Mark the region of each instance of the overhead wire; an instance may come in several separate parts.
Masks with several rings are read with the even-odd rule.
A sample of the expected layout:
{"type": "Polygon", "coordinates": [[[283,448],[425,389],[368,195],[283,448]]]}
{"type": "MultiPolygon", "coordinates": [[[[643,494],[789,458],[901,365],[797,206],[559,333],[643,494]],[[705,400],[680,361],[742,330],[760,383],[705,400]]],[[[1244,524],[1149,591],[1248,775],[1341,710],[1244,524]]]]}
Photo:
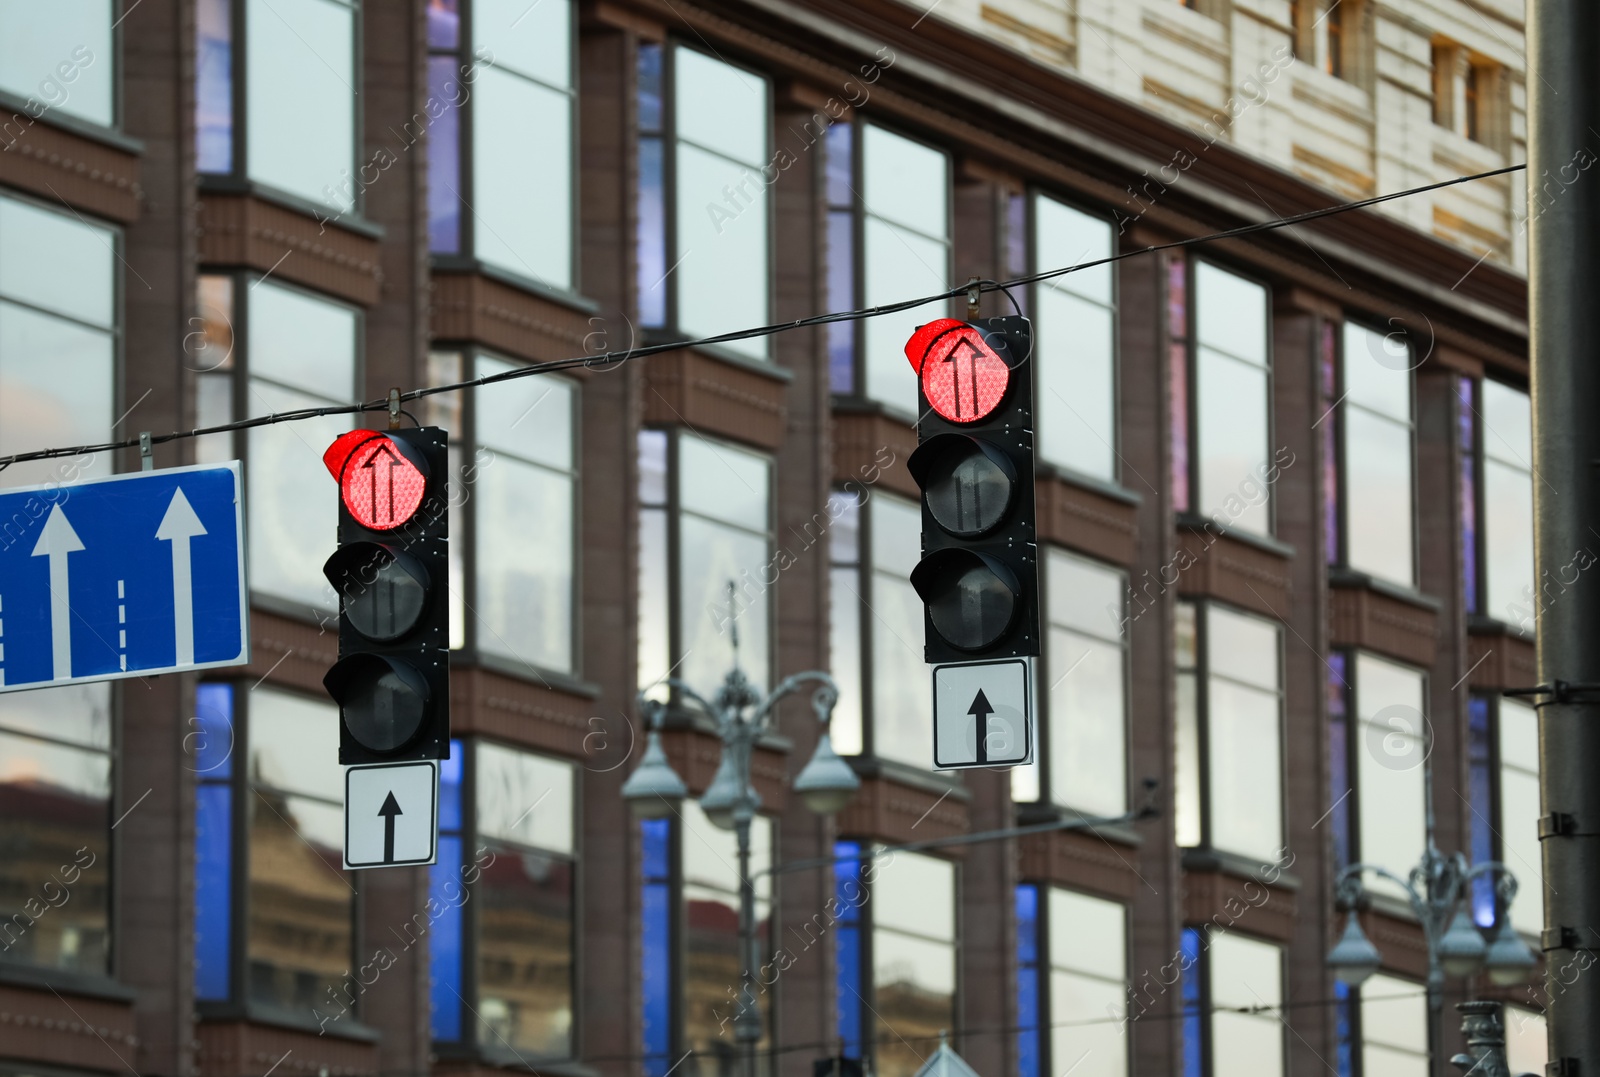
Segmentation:
{"type": "MultiPolygon", "coordinates": [[[[1008,289],[1038,282],[1148,254],[1184,248],[1276,230],[1436,190],[1525,170],[1526,164],[1517,164],[1265,221],[1257,222],[1210,234],[1133,248],[1105,257],[1001,281],[985,279],[931,295],[847,311],[832,312],[699,338],[670,341],[536,363],[481,377],[415,389],[399,394],[400,403],[420,400],[433,395],[485,387],[502,382],[578,368],[609,370],[627,362],[692,347],[735,343],[800,329],[869,319],[963,297],[975,287],[982,293],[1003,292],[1020,314],[1021,308],[1008,289]]],[[[388,411],[388,397],[370,401],[273,413],[211,426],[150,436],[151,445],[316,418],[388,411]]],[[[0,457],[0,472],[15,463],[95,454],[140,446],[139,436],[97,444],[36,450],[0,457]]]]}

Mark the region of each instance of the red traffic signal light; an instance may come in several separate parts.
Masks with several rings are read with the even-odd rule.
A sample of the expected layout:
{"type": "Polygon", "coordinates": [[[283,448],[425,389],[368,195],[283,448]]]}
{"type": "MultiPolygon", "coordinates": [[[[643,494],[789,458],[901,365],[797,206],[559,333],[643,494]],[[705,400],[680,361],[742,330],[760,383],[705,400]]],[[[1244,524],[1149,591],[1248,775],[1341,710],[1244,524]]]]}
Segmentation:
{"type": "Polygon", "coordinates": [[[420,507],[426,490],[428,474],[426,464],[408,444],[385,434],[368,430],[355,430],[341,436],[324,452],[323,461],[340,486],[341,498],[346,509],[357,522],[369,530],[388,531],[404,525],[420,507]]]}
{"type": "Polygon", "coordinates": [[[339,545],[322,569],[340,598],[339,658],[324,678],[324,685],[341,710],[340,763],[348,765],[449,758],[449,702],[448,501],[444,487],[448,472],[447,432],[437,428],[415,428],[382,433],[357,429],[339,437],[324,454],[324,463],[340,485],[339,545]]]}
{"type": "Polygon", "coordinates": [[[952,319],[939,319],[918,328],[905,347],[906,355],[919,376],[924,397],[938,415],[951,422],[972,423],[988,417],[1004,400],[1010,382],[1011,368],[972,324],[952,319]]]}
{"type": "Polygon", "coordinates": [[[1003,317],[969,323],[944,318],[919,328],[906,345],[906,354],[919,373],[922,409],[918,423],[919,446],[906,465],[922,491],[922,557],[909,579],[925,606],[925,658],[932,664],[1033,657],[1039,652],[1038,574],[1034,499],[1032,344],[1031,326],[1024,317],[1003,317]]]}

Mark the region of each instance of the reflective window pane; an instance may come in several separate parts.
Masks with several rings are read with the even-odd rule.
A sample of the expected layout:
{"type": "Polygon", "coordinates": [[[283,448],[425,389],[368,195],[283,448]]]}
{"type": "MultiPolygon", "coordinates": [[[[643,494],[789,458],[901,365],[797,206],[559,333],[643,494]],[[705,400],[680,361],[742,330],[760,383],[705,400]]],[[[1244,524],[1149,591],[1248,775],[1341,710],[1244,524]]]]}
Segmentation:
{"type": "Polygon", "coordinates": [[[1210,835],[1213,847],[1258,859],[1264,863],[1274,862],[1282,845],[1282,781],[1280,704],[1277,695],[1241,686],[1213,676],[1209,685],[1207,726],[1209,755],[1210,835]]]}
{"type": "MultiPolygon", "coordinates": [[[[679,141],[676,157],[676,249],[673,276],[677,288],[678,328],[690,337],[710,336],[769,323],[769,192],[757,168],[679,141]]],[[[760,337],[721,345],[759,359],[768,357],[772,338],[760,337]]]]}
{"type": "Polygon", "coordinates": [[[734,585],[733,605],[737,610],[740,666],[759,690],[768,686],[769,635],[771,588],[762,578],[773,573],[768,536],[749,532],[684,513],[679,522],[680,621],[681,663],[676,674],[703,693],[713,690],[723,679],[733,659],[729,583],[734,585]]]}
{"type": "Polygon", "coordinates": [[[250,177],[312,202],[335,215],[355,210],[355,113],[359,77],[353,69],[357,17],[353,8],[337,0],[247,0],[245,9],[247,162],[250,177]],[[305,123],[307,116],[317,116],[316,124],[305,123]]]}
{"type": "Polygon", "coordinates": [[[1502,859],[1518,878],[1519,890],[1511,909],[1511,922],[1520,931],[1537,936],[1544,928],[1542,866],[1537,821],[1540,817],[1538,745],[1538,720],[1533,708],[1514,700],[1502,699],[1499,704],[1499,747],[1500,765],[1499,816],[1498,826],[1502,859]]]}
{"type": "MultiPolygon", "coordinates": [[[[247,463],[250,589],[323,610],[337,609],[337,597],[320,570],[337,545],[337,501],[320,454],[336,437],[350,429],[349,417],[332,416],[254,428],[247,433],[247,463]],[[327,496],[308,498],[307,491],[323,491],[327,496]]],[[[324,405],[327,401],[251,379],[247,393],[250,414],[266,414],[324,405]]]]}
{"type": "Polygon", "coordinates": [[[570,861],[485,839],[483,856],[493,855],[475,889],[477,909],[477,1039],[489,1049],[506,1049],[529,1058],[569,1058],[573,1053],[572,1035],[574,962],[574,866],[570,861]]]}
{"type": "MultiPolygon", "coordinates": [[[[475,82],[473,203],[468,211],[474,222],[475,249],[478,259],[561,292],[573,288],[572,101],[570,95],[498,69],[480,64],[475,82]]],[[[551,8],[565,6],[550,0],[551,8]]]]}
{"type": "MultiPolygon", "coordinates": [[[[864,224],[864,303],[870,307],[943,291],[949,287],[949,248],[942,238],[930,238],[884,220],[868,217],[864,224]]],[[[917,405],[916,377],[905,357],[904,346],[917,326],[945,314],[939,303],[866,320],[862,332],[866,350],[864,359],[866,395],[914,419],[917,405]]]]}
{"type": "Polygon", "coordinates": [[[1205,610],[1210,669],[1212,673],[1272,691],[1279,689],[1279,645],[1280,629],[1273,623],[1216,606],[1209,606],[1205,610]]]}
{"type": "MultiPolygon", "coordinates": [[[[870,124],[863,126],[861,164],[863,209],[865,214],[862,262],[864,269],[863,300],[869,307],[941,291],[949,287],[949,160],[945,153],[870,124]]],[[[902,349],[916,326],[944,313],[936,304],[869,320],[863,328],[865,378],[861,387],[866,395],[912,417],[916,414],[916,382],[902,349]]]]}
{"type": "Polygon", "coordinates": [[[199,172],[230,173],[233,167],[233,45],[231,0],[198,0],[195,11],[196,49],[195,97],[196,161],[199,172]]]}
{"type": "MultiPolygon", "coordinates": [[[[113,415],[114,342],[110,334],[0,300],[0,453],[20,452],[45,447],[103,443],[110,437],[113,415]],[[40,362],[40,356],[50,356],[50,362],[40,362]]],[[[19,463],[0,473],[0,486],[66,484],[112,473],[110,454],[88,454],[78,457],[19,463]]]]}
{"type": "Polygon", "coordinates": [[[917,504],[879,492],[869,503],[872,551],[871,592],[867,610],[872,643],[871,662],[874,754],[922,768],[930,766],[932,752],[927,720],[931,709],[931,684],[923,658],[924,619],[922,602],[907,578],[920,552],[921,509],[917,504]]]}
{"type": "Polygon", "coordinates": [[[1262,482],[1269,458],[1269,379],[1266,369],[1202,347],[1196,360],[1199,473],[1199,511],[1226,525],[1264,534],[1270,533],[1269,493],[1262,482]]]}
{"type": "MultiPolygon", "coordinates": [[[[1424,760],[1427,754],[1423,674],[1365,654],[1358,654],[1354,664],[1355,678],[1357,803],[1359,807],[1360,860],[1382,866],[1405,878],[1425,845],[1424,760]]],[[[1367,880],[1372,889],[1404,899],[1403,889],[1376,877],[1367,880]]]]}
{"type": "Polygon", "coordinates": [[[1365,981],[1360,989],[1362,1057],[1364,1077],[1429,1077],[1428,1012],[1424,986],[1378,973],[1365,981]]]}
{"type": "Polygon", "coordinates": [[[479,649],[525,666],[536,679],[538,668],[566,672],[574,669],[574,572],[575,484],[574,477],[504,455],[485,464],[477,474],[475,540],[477,559],[477,594],[467,614],[475,620],[479,649]]]}
{"type": "MultiPolygon", "coordinates": [[[[573,470],[576,389],[572,382],[554,376],[544,375],[514,379],[472,391],[477,412],[477,438],[479,444],[561,472],[573,470]]],[[[475,376],[482,378],[516,369],[521,364],[480,356],[475,363],[475,376]]]]}
{"type": "MultiPolygon", "coordinates": [[[[1048,462],[1098,478],[1115,481],[1116,437],[1113,267],[1102,265],[1053,278],[1035,288],[1034,332],[1038,372],[1039,413],[1038,452],[1048,462]]],[[[1042,270],[1099,260],[1111,256],[1114,244],[1110,223],[1042,195],[1034,196],[1034,262],[1042,270]]]]}
{"type": "Polygon", "coordinates": [[[1507,1005],[1504,1010],[1504,1027],[1507,1045],[1507,1058],[1511,1073],[1516,1074],[1545,1072],[1548,1060],[1548,1032],[1546,1016],[1534,1011],[1507,1005]]]}
{"type": "Polygon", "coordinates": [[[1344,400],[1407,424],[1411,423],[1411,376],[1412,358],[1409,345],[1402,334],[1384,334],[1352,322],[1343,324],[1343,356],[1344,400]]]}
{"type": "Polygon", "coordinates": [[[1196,262],[1194,269],[1196,300],[1195,331],[1201,345],[1256,365],[1265,366],[1268,358],[1268,292],[1263,286],[1205,262],[1196,262]]]}
{"type": "Polygon", "coordinates": [[[559,89],[570,89],[572,52],[571,5],[567,0],[543,0],[531,5],[525,0],[472,0],[474,46],[489,49],[495,67],[537,80],[559,89]]]}
{"type": "Polygon", "coordinates": [[[42,4],[26,0],[0,0],[0,66],[0,89],[37,104],[30,107],[29,115],[39,115],[39,105],[104,126],[112,126],[115,118],[114,91],[113,0],[79,0],[42,4]]]}
{"type": "Polygon", "coordinates": [[[319,397],[330,404],[351,401],[355,388],[355,357],[360,321],[355,310],[263,279],[249,287],[249,361],[252,377],[274,380],[279,386],[319,397]]]}
{"type": "Polygon", "coordinates": [[[331,703],[259,686],[249,694],[249,791],[245,810],[248,829],[247,993],[250,1001],[265,1006],[338,1017],[351,1007],[357,989],[352,982],[354,888],[342,867],[344,774],[338,763],[339,710],[331,703]]]}
{"type": "Polygon", "coordinates": [[[477,823],[482,836],[570,856],[575,849],[573,765],[481,740],[475,746],[477,823]]]}
{"type": "Polygon", "coordinates": [[[680,503],[684,510],[754,531],[767,532],[770,518],[770,461],[766,457],[722,443],[686,435],[679,439],[680,503]]]}
{"type": "Polygon", "coordinates": [[[948,236],[948,158],[942,151],[868,123],[863,129],[863,193],[866,213],[941,240],[948,236]]]}
{"type": "MultiPolygon", "coordinates": [[[[0,454],[57,446],[101,443],[109,439],[114,418],[114,298],[117,273],[114,251],[117,234],[68,216],[0,195],[0,454]]],[[[111,458],[89,456],[14,464],[0,473],[0,487],[69,483],[112,473],[111,458]]],[[[24,21],[41,16],[15,15],[24,21]]]]}
{"type": "Polygon", "coordinates": [[[1406,586],[1414,582],[1412,478],[1412,432],[1410,426],[1347,404],[1344,413],[1346,559],[1349,566],[1406,586]]]}
{"type": "Polygon", "coordinates": [[[6,824],[0,831],[0,963],[105,975],[108,971],[112,788],[109,750],[110,690],[104,683],[0,695],[0,800],[6,824]],[[20,734],[13,731],[37,732],[55,741],[20,734]],[[83,747],[59,743],[59,739],[73,740],[83,747]]]}
{"type": "Polygon", "coordinates": [[[107,329],[114,324],[117,267],[114,263],[117,235],[112,230],[88,224],[79,216],[46,209],[18,200],[0,197],[0,296],[107,329]]]}
{"type": "Polygon", "coordinates": [[[1533,608],[1534,558],[1533,554],[1531,405],[1528,394],[1486,379],[1481,382],[1483,477],[1483,527],[1485,554],[1486,600],[1485,613],[1529,633],[1533,631],[1533,608]]]}
{"type": "Polygon", "coordinates": [[[871,879],[873,919],[872,946],[876,1052],[874,1071],[884,1077],[912,1077],[926,1057],[927,1045],[936,1042],[940,1031],[953,1027],[955,986],[955,866],[949,862],[913,853],[897,853],[865,865],[864,875],[871,879]],[[906,1042],[923,1045],[921,1051],[912,1049],[906,1042]]]}
{"type": "Polygon", "coordinates": [[[1284,1072],[1285,1025],[1277,1009],[1251,1014],[1224,1011],[1254,1007],[1282,1007],[1283,1001],[1282,951],[1277,947],[1232,933],[1211,935],[1207,957],[1210,968],[1212,1057],[1215,1074],[1250,1074],[1254,1077],[1281,1077],[1284,1072]]]}
{"type": "Polygon", "coordinates": [[[1107,481],[1116,481],[1116,451],[1114,310],[1061,290],[1042,285],[1038,290],[1034,323],[1036,359],[1039,365],[1037,405],[1040,417],[1037,447],[1038,455],[1047,462],[1107,481]]]}
{"type": "MultiPolygon", "coordinates": [[[[735,1011],[744,963],[739,952],[739,883],[736,835],[713,824],[696,802],[688,802],[682,811],[683,937],[684,1035],[687,1047],[699,1054],[701,1073],[714,1072],[739,1056],[731,1018],[735,1011]]],[[[751,869],[761,873],[772,863],[774,820],[759,815],[751,823],[751,869]]],[[[775,952],[770,940],[770,874],[758,878],[755,910],[759,952],[767,956],[775,952]]],[[[762,1042],[769,1042],[773,1008],[763,1006],[766,1022],[762,1042]]],[[[772,980],[775,970],[752,970],[759,980],[772,980]]]]}
{"type": "MultiPolygon", "coordinates": [[[[432,123],[428,137],[427,185],[429,218],[430,250],[434,253],[461,254],[463,196],[463,182],[461,178],[461,112],[456,103],[464,91],[456,76],[458,64],[455,54],[433,55],[428,58],[428,78],[429,98],[439,115],[432,123]]],[[[437,9],[430,7],[430,16],[437,9]]]]}

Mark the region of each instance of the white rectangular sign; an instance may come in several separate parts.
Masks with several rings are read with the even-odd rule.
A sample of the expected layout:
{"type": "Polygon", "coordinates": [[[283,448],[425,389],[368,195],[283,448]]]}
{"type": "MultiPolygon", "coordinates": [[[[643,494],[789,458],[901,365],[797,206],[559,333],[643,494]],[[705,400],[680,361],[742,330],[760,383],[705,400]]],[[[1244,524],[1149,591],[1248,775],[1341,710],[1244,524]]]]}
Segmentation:
{"type": "Polygon", "coordinates": [[[344,868],[351,869],[432,864],[436,858],[438,826],[438,764],[432,760],[350,767],[346,770],[344,868]]]}
{"type": "Polygon", "coordinates": [[[1017,766],[1033,762],[1034,727],[1034,659],[1020,658],[981,662],[937,665],[932,668],[934,705],[934,767],[940,769],[1017,766]]]}

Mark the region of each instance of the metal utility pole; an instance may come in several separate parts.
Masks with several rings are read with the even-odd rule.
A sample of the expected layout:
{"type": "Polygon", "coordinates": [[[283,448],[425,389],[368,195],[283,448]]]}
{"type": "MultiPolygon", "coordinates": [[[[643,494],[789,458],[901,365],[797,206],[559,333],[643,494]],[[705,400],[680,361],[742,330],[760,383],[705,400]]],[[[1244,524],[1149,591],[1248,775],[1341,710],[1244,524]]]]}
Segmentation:
{"type": "MultiPolygon", "coordinates": [[[[1531,0],[1528,6],[1528,158],[1529,268],[1536,581],[1555,575],[1582,550],[1593,549],[1600,524],[1600,170],[1590,169],[1600,157],[1600,5],[1593,0],[1531,0]]],[[[1540,594],[1537,603],[1541,792],[1540,832],[1544,881],[1550,1075],[1600,1075],[1600,974],[1576,972],[1592,963],[1600,942],[1600,630],[1600,581],[1586,580],[1556,597],[1540,594]]]]}

